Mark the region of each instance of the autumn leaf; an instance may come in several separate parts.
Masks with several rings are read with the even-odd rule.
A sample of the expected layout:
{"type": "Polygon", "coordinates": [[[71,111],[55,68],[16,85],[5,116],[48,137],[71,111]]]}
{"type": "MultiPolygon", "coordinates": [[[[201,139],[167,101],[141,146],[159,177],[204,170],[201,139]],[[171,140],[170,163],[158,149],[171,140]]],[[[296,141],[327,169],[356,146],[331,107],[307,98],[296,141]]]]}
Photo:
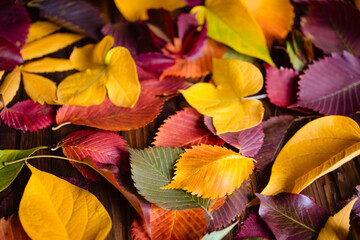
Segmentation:
{"type": "Polygon", "coordinates": [[[20,52],[17,48],[6,40],[7,39],[0,38],[0,54],[1,52],[0,59],[0,70],[11,70],[15,68],[18,65],[22,64],[23,62],[20,52]]]}
{"type": "Polygon", "coordinates": [[[350,215],[352,208],[354,204],[358,199],[359,198],[355,198],[337,213],[333,216],[330,217],[327,221],[325,225],[321,230],[317,239],[320,240],[339,240],[346,239],[349,232],[350,224],[350,215]]]}
{"type": "Polygon", "coordinates": [[[46,57],[39,60],[33,61],[27,63],[22,66],[22,71],[33,73],[42,73],[55,72],[59,72],[73,70],[74,68],[71,63],[70,60],[66,59],[52,58],[46,57]]]}
{"type": "Polygon", "coordinates": [[[154,146],[189,148],[189,147],[202,144],[215,145],[223,146],[224,142],[209,131],[206,127],[203,121],[203,116],[191,108],[186,108],[183,110],[178,112],[174,115],[169,117],[159,129],[153,142],[154,146]]]}
{"type": "Polygon", "coordinates": [[[233,229],[238,223],[238,221],[236,221],[236,222],[229,226],[221,230],[212,232],[205,235],[203,237],[201,240],[214,240],[223,239],[229,232],[233,230],[233,229]]]}
{"type": "Polygon", "coordinates": [[[217,134],[228,132],[235,132],[249,128],[259,124],[262,119],[264,110],[260,101],[255,99],[245,99],[243,98],[256,93],[262,88],[263,81],[261,73],[254,65],[239,60],[229,59],[213,59],[214,66],[213,75],[215,85],[208,83],[198,83],[187,89],[180,91],[184,96],[188,103],[199,112],[204,115],[213,117],[213,123],[217,134]]]}
{"type": "Polygon", "coordinates": [[[24,72],[22,72],[24,87],[25,90],[29,97],[35,102],[37,102],[41,104],[47,103],[48,104],[55,104],[56,98],[56,83],[49,79],[40,75],[24,72]]]}
{"type": "Polygon", "coordinates": [[[245,157],[228,149],[217,146],[211,146],[202,144],[201,146],[194,146],[182,154],[175,165],[175,175],[172,180],[173,181],[161,189],[169,189],[180,188],[200,197],[207,198],[216,198],[225,196],[227,194],[231,194],[236,188],[240,187],[241,183],[251,174],[254,166],[253,159],[245,157]]]}
{"type": "Polygon", "coordinates": [[[53,122],[53,110],[51,106],[38,104],[39,103],[35,103],[30,99],[24,101],[18,102],[10,108],[4,108],[0,113],[1,118],[3,122],[7,125],[16,129],[22,130],[24,132],[28,130],[31,131],[37,131],[41,129],[46,128],[53,122]]]}
{"type": "Polygon", "coordinates": [[[110,231],[112,223],[110,217],[103,206],[97,198],[87,191],[73,185],[68,182],[48,173],[39,170],[27,164],[32,173],[21,200],[19,208],[19,215],[21,223],[28,235],[33,239],[104,239],[110,231]]]}
{"type": "Polygon", "coordinates": [[[57,124],[66,125],[64,124],[70,123],[78,125],[83,125],[97,128],[105,130],[120,131],[136,129],[145,126],[154,120],[161,111],[164,101],[163,99],[154,96],[150,94],[140,94],[139,99],[133,108],[116,107],[106,96],[102,104],[88,107],[68,105],[64,105],[57,111],[56,120],[57,124]]]}
{"type": "Polygon", "coordinates": [[[140,91],[140,86],[137,75],[135,63],[127,49],[122,47],[117,47],[110,49],[113,44],[113,38],[108,36],[95,45],[91,44],[75,50],[69,58],[75,68],[81,72],[76,73],[65,78],[59,85],[57,91],[58,102],[63,104],[87,106],[100,104],[104,100],[107,91],[108,96],[112,103],[119,107],[133,107],[136,103],[139,97],[140,91]]]}
{"type": "Polygon", "coordinates": [[[192,9],[190,13],[196,13],[196,17],[201,25],[206,20],[208,27],[208,31],[207,36],[228,46],[241,53],[264,60],[270,64],[273,64],[267,48],[266,40],[261,28],[242,1],[232,0],[221,1],[217,0],[205,0],[205,6],[197,6],[192,9]]]}
{"type": "MultiPolygon", "coordinates": [[[[21,77],[20,72],[21,74],[20,68],[15,68],[14,70],[7,74],[0,87],[0,93],[2,96],[5,106],[12,101],[12,100],[15,96],[20,86],[21,77]]],[[[2,103],[0,106],[0,109],[3,108],[2,103]]]]}
{"type": "Polygon", "coordinates": [[[237,240],[243,240],[248,239],[259,240],[263,239],[270,240],[276,240],[273,234],[264,221],[261,220],[259,215],[252,213],[250,213],[245,221],[242,222],[240,227],[235,238],[237,240]]]}
{"type": "Polygon", "coordinates": [[[30,240],[29,236],[27,235],[22,227],[18,216],[14,215],[11,215],[6,221],[5,218],[1,218],[0,221],[0,239],[3,240],[30,240]]]}
{"type": "Polygon", "coordinates": [[[60,29],[61,29],[61,26],[58,25],[47,21],[37,21],[30,24],[29,33],[26,40],[26,43],[29,43],[42,38],[51,34],[60,29]]]}
{"type": "Polygon", "coordinates": [[[186,81],[179,77],[167,77],[161,80],[157,79],[152,79],[140,80],[142,92],[149,93],[153,95],[168,96],[178,94],[178,90],[183,89],[183,90],[189,88],[192,84],[186,81]]]}
{"type": "Polygon", "coordinates": [[[348,117],[338,116],[327,116],[315,120],[307,124],[298,131],[286,144],[280,152],[275,161],[272,170],[269,183],[261,193],[262,195],[273,195],[283,192],[299,193],[306,187],[318,178],[329,172],[334,170],[350,160],[359,154],[360,129],[357,123],[348,117]]]}

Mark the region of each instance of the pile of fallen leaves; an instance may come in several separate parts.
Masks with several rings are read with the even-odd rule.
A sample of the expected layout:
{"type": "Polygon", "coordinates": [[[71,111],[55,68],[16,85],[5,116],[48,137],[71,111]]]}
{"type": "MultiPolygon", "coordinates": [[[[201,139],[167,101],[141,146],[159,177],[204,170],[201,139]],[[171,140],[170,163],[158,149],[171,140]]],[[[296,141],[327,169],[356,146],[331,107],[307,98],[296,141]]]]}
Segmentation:
{"type": "Polygon", "coordinates": [[[33,159],[50,158],[69,161],[83,176],[92,181],[107,180],[124,195],[137,212],[132,225],[133,239],[221,239],[234,229],[238,229],[235,239],[346,239],[351,223],[357,225],[360,218],[360,203],[356,196],[342,203],[343,208],[333,216],[309,197],[299,193],[318,178],[338,168],[360,154],[360,130],[355,113],[360,110],[360,1],[330,0],[157,0],[105,1],[95,6],[83,0],[38,0],[28,1],[2,0],[0,4],[0,77],[1,121],[10,127],[23,131],[36,131],[53,125],[53,130],[72,124],[87,126],[86,130],[75,131],[62,139],[53,150],[61,148],[65,156],[31,155],[48,145],[26,150],[0,150],[0,190],[5,190],[14,180],[25,164],[31,171],[31,176],[25,188],[17,214],[0,221],[0,239],[104,239],[111,229],[111,218],[99,200],[78,181],[67,181],[29,165],[33,159]],[[143,127],[154,121],[161,112],[169,99],[183,102],[183,108],[167,118],[158,129],[152,145],[144,149],[132,149],[118,133],[143,127]],[[286,109],[290,114],[264,118],[263,102],[266,97],[275,106],[286,109]],[[286,137],[288,129],[300,119],[311,119],[291,137],[286,137]],[[13,98],[22,86],[29,99],[14,103],[13,98]],[[72,53],[61,59],[54,53],[70,46],[72,53]],[[55,76],[63,71],[66,77],[58,83],[48,76],[55,76]],[[258,189],[250,189],[250,178],[256,176],[258,189]],[[245,220],[239,224],[239,216],[245,214],[245,220]],[[108,10],[113,4],[117,9],[108,10]]]}

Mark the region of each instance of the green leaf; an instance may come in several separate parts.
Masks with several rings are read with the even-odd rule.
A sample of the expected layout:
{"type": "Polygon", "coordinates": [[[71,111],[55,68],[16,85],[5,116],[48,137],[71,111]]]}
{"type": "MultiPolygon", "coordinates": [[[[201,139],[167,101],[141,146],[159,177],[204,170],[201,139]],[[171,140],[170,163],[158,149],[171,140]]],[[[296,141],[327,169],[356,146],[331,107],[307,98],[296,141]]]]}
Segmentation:
{"type": "Polygon", "coordinates": [[[220,240],[224,238],[238,223],[238,221],[224,229],[219,231],[215,231],[211,233],[206,234],[201,240],[220,240]]]}
{"type": "Polygon", "coordinates": [[[5,166],[3,162],[11,162],[24,158],[28,157],[37,151],[41,149],[44,149],[48,147],[44,146],[39,146],[41,147],[36,147],[31,149],[23,150],[0,150],[0,192],[7,188],[15,179],[21,170],[24,164],[24,162],[20,162],[18,163],[5,166]]]}
{"type": "Polygon", "coordinates": [[[135,183],[135,187],[138,189],[140,194],[147,200],[166,210],[180,210],[197,208],[202,207],[206,210],[211,200],[197,197],[185,192],[184,190],[178,189],[161,189],[159,188],[169,184],[173,176],[173,166],[176,160],[183,151],[181,148],[174,148],[154,147],[141,150],[129,149],[131,160],[131,167],[132,177],[135,183]]]}

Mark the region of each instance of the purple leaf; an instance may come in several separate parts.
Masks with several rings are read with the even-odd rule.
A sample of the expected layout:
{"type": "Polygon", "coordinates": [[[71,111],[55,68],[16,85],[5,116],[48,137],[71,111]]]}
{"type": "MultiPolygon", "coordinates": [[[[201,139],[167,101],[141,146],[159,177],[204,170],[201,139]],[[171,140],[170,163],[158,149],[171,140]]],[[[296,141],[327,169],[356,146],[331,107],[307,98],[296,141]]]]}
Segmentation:
{"type": "Polygon", "coordinates": [[[257,214],[251,213],[248,217],[242,224],[235,238],[236,240],[240,240],[252,238],[258,238],[270,240],[275,240],[275,238],[270,230],[267,226],[260,218],[257,214]]]}
{"type": "Polygon", "coordinates": [[[235,191],[227,197],[224,204],[220,208],[216,210],[211,212],[212,217],[213,215],[213,220],[206,216],[208,224],[207,232],[212,232],[221,229],[226,226],[230,224],[232,220],[233,220],[243,212],[246,208],[248,201],[248,194],[250,193],[250,189],[248,187],[248,181],[244,181],[240,187],[240,188],[235,189],[235,191]]]}
{"type": "MultiPolygon", "coordinates": [[[[241,154],[247,157],[252,157],[256,155],[261,148],[263,144],[264,135],[262,125],[261,124],[257,125],[257,126],[237,132],[230,132],[217,135],[226,142],[231,145],[240,150],[241,154]]],[[[215,134],[215,129],[212,123],[212,118],[207,116],[204,119],[205,124],[212,133],[215,134]]]]}
{"type": "Polygon", "coordinates": [[[315,238],[320,230],[325,224],[330,214],[328,210],[318,205],[311,199],[305,195],[286,193],[281,193],[275,196],[269,196],[256,194],[260,200],[259,214],[262,220],[264,220],[278,240],[303,240],[315,238]]]}
{"type": "Polygon", "coordinates": [[[197,6],[195,5],[200,5],[204,3],[204,0],[185,0],[186,3],[187,1],[187,6],[190,7],[197,6]]]}
{"type": "Polygon", "coordinates": [[[161,80],[157,79],[150,79],[141,81],[141,87],[142,91],[147,92],[151,94],[158,95],[167,96],[172,95],[177,93],[179,89],[186,89],[190,87],[191,83],[187,82],[182,79],[179,79],[175,77],[167,77],[161,80]]]}
{"type": "MultiPolygon", "coordinates": [[[[354,213],[355,211],[356,216],[360,218],[360,200],[358,199],[355,203],[353,207],[354,213]]],[[[358,185],[357,187],[356,185],[357,193],[357,197],[360,197],[360,185],[358,185]]]]}
{"type": "Polygon", "coordinates": [[[24,131],[37,131],[44,128],[48,127],[53,122],[53,118],[54,112],[51,106],[45,105],[47,104],[42,105],[34,102],[30,99],[23,101],[17,103],[10,108],[4,108],[0,114],[1,118],[5,124],[16,129],[24,131]]]}
{"type": "Polygon", "coordinates": [[[302,77],[299,83],[300,89],[299,94],[299,100],[296,106],[312,109],[326,115],[350,115],[360,110],[360,100],[358,96],[360,89],[360,59],[347,52],[341,54],[335,53],[330,57],[326,57],[312,64],[302,77]]]}
{"type": "Polygon", "coordinates": [[[270,102],[277,106],[282,107],[286,107],[292,104],[296,103],[297,99],[296,93],[298,92],[298,87],[299,73],[289,68],[283,68],[277,69],[279,68],[268,66],[266,73],[266,91],[270,102]]]}
{"type": "Polygon", "coordinates": [[[136,64],[142,68],[147,71],[158,73],[159,73],[175,64],[175,59],[172,57],[159,52],[149,52],[151,53],[142,54],[136,57],[135,58],[136,64]]]}
{"type": "Polygon", "coordinates": [[[195,15],[191,14],[184,13],[179,15],[177,20],[178,32],[178,36],[181,42],[183,43],[188,35],[192,34],[195,29],[196,31],[199,26],[199,24],[196,18],[195,19],[195,15]]]}
{"type": "Polygon", "coordinates": [[[90,4],[83,0],[48,0],[36,1],[36,0],[31,3],[31,7],[32,6],[38,7],[40,12],[40,16],[47,18],[73,31],[85,34],[96,40],[100,40],[102,37],[101,29],[104,24],[104,21],[98,9],[90,4]]]}
{"type": "Polygon", "coordinates": [[[87,190],[89,190],[89,184],[90,184],[89,180],[88,180],[84,178],[68,177],[63,177],[63,179],[74,185],[84,189],[87,190]]]}
{"type": "Polygon", "coordinates": [[[4,38],[0,37],[0,70],[4,70],[9,71],[13,69],[18,65],[22,64],[23,62],[22,55],[21,57],[20,51],[16,46],[12,44],[4,38]]]}
{"type": "Polygon", "coordinates": [[[360,20],[360,13],[350,2],[338,0],[327,1],[319,0],[310,0],[310,9],[307,16],[302,19],[302,29],[306,37],[312,41],[316,46],[328,53],[336,52],[340,53],[345,50],[358,56],[360,55],[360,30],[359,26],[360,20]]]}

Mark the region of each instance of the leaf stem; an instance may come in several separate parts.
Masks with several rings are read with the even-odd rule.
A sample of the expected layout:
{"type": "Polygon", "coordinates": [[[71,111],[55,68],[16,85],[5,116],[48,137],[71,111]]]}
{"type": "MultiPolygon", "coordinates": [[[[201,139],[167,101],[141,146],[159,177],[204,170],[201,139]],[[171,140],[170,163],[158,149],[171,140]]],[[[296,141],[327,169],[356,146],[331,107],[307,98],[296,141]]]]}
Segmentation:
{"type": "Polygon", "coordinates": [[[256,100],[265,99],[267,96],[267,94],[259,94],[261,95],[257,95],[243,98],[244,99],[258,99],[256,100]]]}
{"type": "Polygon", "coordinates": [[[32,156],[24,158],[19,159],[14,161],[8,162],[3,162],[3,165],[6,166],[12,165],[15,164],[22,162],[24,162],[28,160],[39,158],[52,158],[59,159],[63,160],[70,161],[86,165],[89,165],[86,162],[73,159],[70,159],[65,157],[49,155],[41,155],[37,156],[32,156]]]}
{"type": "Polygon", "coordinates": [[[55,127],[52,127],[52,131],[55,131],[66,125],[68,125],[72,123],[70,122],[65,122],[55,127]]]}
{"type": "Polygon", "coordinates": [[[208,210],[209,209],[207,209],[203,206],[201,206],[201,207],[209,217],[212,221],[213,220],[213,216],[211,214],[208,210]]]}

